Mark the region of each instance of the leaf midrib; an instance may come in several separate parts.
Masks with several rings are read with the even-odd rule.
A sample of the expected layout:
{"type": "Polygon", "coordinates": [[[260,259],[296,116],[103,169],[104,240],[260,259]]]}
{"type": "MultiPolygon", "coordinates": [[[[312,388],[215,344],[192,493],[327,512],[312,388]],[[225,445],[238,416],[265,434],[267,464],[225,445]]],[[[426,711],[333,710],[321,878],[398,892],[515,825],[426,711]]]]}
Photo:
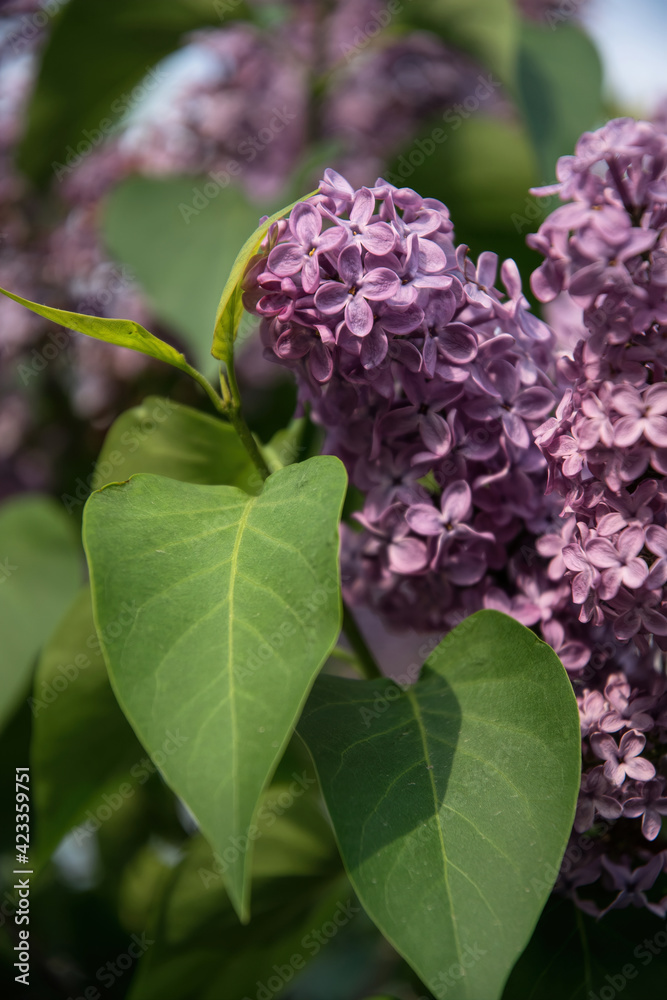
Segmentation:
{"type": "MultiPolygon", "coordinates": [[[[415,720],[417,724],[424,752],[433,799],[434,811],[440,846],[443,866],[443,877],[448,898],[455,946],[457,957],[461,964],[462,953],[448,872],[448,861],[440,818],[440,813],[431,760],[427,742],[427,735],[422,721],[419,703],[413,691],[407,690],[406,695],[412,709],[415,720]]],[[[466,995],[470,996],[469,981],[465,981],[465,987],[466,995]]]]}
{"type": "MultiPolygon", "coordinates": [[[[235,831],[238,827],[239,813],[240,812],[238,771],[237,725],[233,661],[234,595],[239,553],[241,542],[248,519],[257,499],[250,497],[238,523],[237,533],[230,560],[230,576],[228,614],[228,695],[230,710],[231,745],[232,761],[232,826],[235,831]]],[[[243,864],[245,873],[248,857],[246,851],[243,864]]],[[[245,910],[245,904],[242,900],[240,909],[245,910]]]]}

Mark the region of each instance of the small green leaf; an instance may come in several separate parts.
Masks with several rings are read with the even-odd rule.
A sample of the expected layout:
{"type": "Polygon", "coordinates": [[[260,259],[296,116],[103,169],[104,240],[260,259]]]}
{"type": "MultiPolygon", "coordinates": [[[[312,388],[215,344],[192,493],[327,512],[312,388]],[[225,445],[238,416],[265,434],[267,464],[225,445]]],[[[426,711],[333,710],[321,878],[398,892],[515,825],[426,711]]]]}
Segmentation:
{"type": "Polygon", "coordinates": [[[573,152],[575,144],[581,133],[599,125],[604,116],[602,100],[602,67],[596,48],[588,37],[576,25],[564,24],[554,30],[525,20],[521,26],[519,55],[517,66],[518,99],[532,138],[543,183],[555,180],[556,161],[559,157],[573,152]]]}
{"type": "Polygon", "coordinates": [[[276,471],[281,468],[293,464],[304,452],[304,439],[308,430],[308,421],[305,416],[292,419],[287,427],[282,428],[275,432],[271,439],[263,448],[263,452],[272,471],[276,471]]]}
{"type": "Polygon", "coordinates": [[[213,356],[221,360],[226,364],[230,364],[233,356],[233,346],[237,333],[243,310],[241,299],[242,295],[241,283],[246,269],[253,256],[258,253],[262,242],[272,223],[290,213],[297,203],[317,194],[317,189],[270,215],[247,240],[237,256],[223,290],[216,314],[212,352],[213,356]]]}
{"type": "Polygon", "coordinates": [[[430,657],[417,684],[403,691],[391,681],[354,681],[325,675],[318,679],[299,724],[299,732],[312,752],[349,877],[370,917],[439,999],[497,1000],[510,970],[528,941],[551,888],[571,829],[579,785],[580,743],[578,711],[571,685],[555,653],[529,630],[498,612],[484,611],[470,617],[445,638],[430,657]]]}
{"type": "MultiPolygon", "coordinates": [[[[33,788],[37,818],[37,851],[41,861],[45,860],[65,834],[82,820],[90,803],[99,799],[110,786],[116,785],[143,756],[143,751],[121,711],[112,692],[93,619],[90,588],[81,591],[42,653],[35,679],[31,707],[34,719],[31,753],[33,788]]],[[[126,602],[113,629],[129,631],[134,624],[135,614],[130,602],[126,602]]]]}
{"type": "MultiPolygon", "coordinates": [[[[484,65],[500,76],[503,82],[511,85],[514,79],[519,18],[514,0],[447,0],[446,4],[438,0],[420,0],[420,3],[405,7],[402,15],[408,24],[428,30],[440,36],[447,44],[470,53],[484,65]]],[[[480,75],[485,79],[490,78],[487,71],[480,75]]]]}
{"type": "Polygon", "coordinates": [[[281,977],[284,983],[296,977],[319,949],[313,934],[346,905],[354,916],[359,908],[351,899],[350,885],[342,874],[334,842],[316,802],[307,797],[284,809],[278,805],[282,796],[290,797],[289,786],[274,786],[262,800],[253,872],[257,912],[249,925],[239,925],[234,909],[225,891],[222,876],[226,862],[223,856],[212,854],[209,845],[200,837],[190,842],[187,853],[155,907],[148,934],[155,942],[140,964],[129,995],[132,1000],[198,1000],[255,997],[264,984],[263,996],[276,994],[267,982],[275,982],[276,966],[285,969],[281,977]]]}
{"type": "Polygon", "coordinates": [[[112,190],[105,200],[102,219],[104,240],[112,255],[128,266],[146,294],[156,315],[181,337],[196,365],[203,371],[218,367],[211,357],[211,331],[218,303],[221,284],[234,262],[237,251],[264,211],[268,214],[279,206],[275,201],[258,205],[250,202],[236,185],[222,186],[229,177],[220,172],[218,184],[211,176],[195,176],[160,178],[130,177],[112,190]],[[214,191],[214,198],[206,199],[203,190],[214,191]],[[135,222],[139,216],[143,222],[140,228],[135,222]]]}
{"type": "Polygon", "coordinates": [[[205,484],[221,484],[245,487],[254,469],[232,425],[166,398],[148,397],[138,406],[123,413],[110,428],[98,459],[92,485],[95,490],[114,481],[127,480],[130,476],[140,472],[158,474],[186,482],[205,484]]]}
{"type": "MultiPolygon", "coordinates": [[[[338,460],[325,455],[281,470],[270,477],[257,498],[233,487],[186,484],[150,475],[135,476],[126,484],[109,486],[89,499],[84,516],[84,540],[89,562],[96,619],[115,692],[137,735],[148,750],[162,742],[167,729],[181,733],[184,743],[162,766],[166,779],[189,806],[215,849],[221,854],[234,839],[246,837],[260,797],[289,738],[314,677],[337,640],[340,629],[340,598],[338,574],[338,524],[346,483],[344,468],[338,460]],[[137,624],[131,631],[114,638],[107,630],[125,600],[137,606],[137,624]]],[[[226,876],[229,894],[243,919],[248,918],[250,846],[232,863],[226,876]]]]}
{"type": "Polygon", "coordinates": [[[75,313],[46,306],[33,302],[0,287],[0,293],[20,304],[37,314],[60,325],[99,340],[134,350],[169,364],[192,375],[193,370],[182,354],[146,330],[139,324],[131,320],[106,318],[75,313]]]}
{"type": "Polygon", "coordinates": [[[27,687],[36,656],[58,623],[81,584],[82,566],[80,547],[73,524],[59,505],[48,497],[31,496],[10,500],[0,508],[0,635],[2,639],[2,652],[0,656],[0,725],[4,725],[27,687]]]}

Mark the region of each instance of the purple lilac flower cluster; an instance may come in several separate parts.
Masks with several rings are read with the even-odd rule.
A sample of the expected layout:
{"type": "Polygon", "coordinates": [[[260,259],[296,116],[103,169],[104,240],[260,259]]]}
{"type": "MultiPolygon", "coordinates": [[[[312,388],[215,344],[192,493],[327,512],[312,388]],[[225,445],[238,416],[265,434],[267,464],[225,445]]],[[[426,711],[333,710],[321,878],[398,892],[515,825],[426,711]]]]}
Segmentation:
{"type": "Polygon", "coordinates": [[[484,252],[474,264],[465,246],[454,247],[452,222],[444,205],[378,179],[374,187],[355,190],[338,174],[328,169],[318,195],[294,208],[289,220],[275,225],[266,248],[246,276],[245,307],[262,317],[262,337],[271,358],[297,371],[303,401],[309,401],[315,419],[327,429],[326,449],[343,458],[353,483],[367,495],[362,513],[356,515],[365,531],[347,534],[344,554],[355,602],[363,600],[405,626],[446,629],[481,606],[509,606],[528,624],[551,617],[549,606],[567,596],[564,587],[550,586],[548,598],[538,590],[526,554],[536,561],[534,545],[525,543],[548,524],[544,498],[545,465],[531,434],[555,405],[554,387],[545,373],[550,358],[551,332],[529,311],[515,263],[507,260],[500,269],[505,295],[496,289],[497,255],[484,252]]]}
{"type": "MultiPolygon", "coordinates": [[[[129,175],[163,176],[212,172],[222,186],[239,181],[250,199],[272,199],[290,183],[295,170],[324,142],[334,142],[345,170],[361,178],[373,173],[430,118],[474,92],[482,66],[428,32],[409,30],[398,35],[384,30],[394,17],[376,0],[341,0],[325,5],[307,0],[285,3],[280,20],[266,19],[263,0],[251,0],[249,18],[184,36],[178,59],[158,68],[164,84],[143,107],[136,106],[127,123],[99,147],[80,154],[63,150],[61,162],[54,162],[53,194],[41,206],[16,169],[14,152],[25,125],[30,94],[39,69],[39,54],[55,20],[42,15],[38,0],[12,0],[2,5],[4,19],[0,44],[0,284],[34,299],[67,309],[133,318],[154,331],[160,326],[127,268],[113,265],[100,239],[101,198],[129,175]]],[[[86,418],[102,429],[120,411],[125,390],[140,377],[153,379],[152,364],[135,352],[125,352],[85,338],[74,338],[44,375],[42,352],[54,354],[49,325],[11,301],[2,300],[0,316],[0,496],[22,489],[52,488],[72,431],[63,425],[45,432],[35,418],[40,409],[24,390],[62,394],[68,400],[71,420],[86,418]]],[[[495,94],[484,107],[496,115],[506,104],[495,94]]]]}
{"type": "Polygon", "coordinates": [[[610,658],[589,688],[578,685],[584,754],[584,770],[571,863],[562,875],[562,887],[590,912],[600,913],[594,901],[579,899],[578,889],[601,878],[618,891],[612,906],[643,905],[664,917],[667,899],[650,902],[646,895],[665,866],[666,852],[649,850],[659,836],[662,816],[667,814],[664,753],[667,721],[667,692],[663,652],[667,647],[667,533],[666,526],[667,386],[665,382],[667,303],[664,230],[667,223],[667,135],[655,124],[620,118],[580,138],[574,155],[558,160],[557,183],[532,193],[558,195],[564,201],[527,241],[546,258],[532,276],[532,291],[545,303],[564,295],[579,312],[577,323],[580,336],[572,351],[558,360],[558,380],[565,390],[557,410],[535,433],[549,467],[547,493],[561,497],[561,529],[538,540],[539,552],[552,557],[548,575],[568,580],[581,623],[589,623],[589,635],[613,635],[610,658]],[[626,820],[640,817],[643,845],[628,832],[626,820]],[[597,836],[581,838],[592,826],[597,836]]]}
{"type": "MultiPolygon", "coordinates": [[[[560,373],[568,386],[556,414],[541,426],[536,438],[549,464],[549,490],[561,494],[564,518],[560,534],[562,559],[582,621],[610,622],[620,643],[633,639],[642,651],[654,644],[667,649],[667,548],[665,475],[667,467],[667,387],[664,380],[667,357],[667,280],[665,227],[667,223],[667,137],[652,124],[623,118],[580,138],[575,155],[558,160],[559,183],[534,193],[556,193],[569,202],[552,212],[529,242],[547,257],[531,278],[535,295],[547,302],[564,290],[581,309],[585,330],[571,357],[560,359],[560,373]]],[[[554,536],[542,545],[555,551],[560,543],[554,536]]]]}
{"type": "Polygon", "coordinates": [[[611,632],[607,632],[607,643],[596,648],[602,651],[574,683],[580,714],[582,741],[582,780],[572,836],[564,858],[557,888],[591,915],[599,916],[610,910],[630,905],[644,906],[662,918],[667,914],[667,895],[651,899],[647,895],[667,866],[667,853],[659,839],[663,816],[667,815],[665,755],[667,736],[667,678],[656,670],[650,654],[639,655],[630,647],[616,649],[611,632]],[[593,898],[580,892],[582,888],[600,882],[605,893],[594,890],[593,898]]]}
{"type": "MultiPolygon", "coordinates": [[[[651,649],[619,644],[614,635],[615,618],[599,627],[573,603],[567,562],[579,528],[570,506],[559,524],[557,494],[546,489],[556,480],[553,455],[536,447],[571,403],[571,393],[563,395],[563,376],[577,361],[562,359],[552,332],[529,311],[514,262],[505,260],[500,270],[504,293],[495,288],[498,260],[486,252],[473,264],[466,246],[457,246],[446,206],[378,179],[374,187],[355,190],[336,172],[328,170],[316,196],[296,206],[289,219],[274,224],[245,277],[245,306],[262,318],[261,333],[268,357],[296,372],[301,400],[326,431],[325,450],[339,455],[366,501],[355,517],[363,530],[343,529],[343,573],[348,602],[373,607],[393,628],[446,630],[480,607],[495,607],[538,629],[561,657],[577,691],[581,717],[584,774],[572,843],[567,851],[558,887],[589,912],[597,914],[632,903],[665,913],[667,902],[646,897],[666,863],[658,838],[667,804],[661,758],[667,735],[667,682],[654,668],[651,649]],[[580,887],[600,882],[603,899],[580,898],[580,887]],[[558,417],[543,420],[558,405],[558,417]]],[[[604,516],[620,512],[633,500],[626,488],[604,516]]],[[[639,505],[656,504],[654,488],[634,498],[639,505]]]]}

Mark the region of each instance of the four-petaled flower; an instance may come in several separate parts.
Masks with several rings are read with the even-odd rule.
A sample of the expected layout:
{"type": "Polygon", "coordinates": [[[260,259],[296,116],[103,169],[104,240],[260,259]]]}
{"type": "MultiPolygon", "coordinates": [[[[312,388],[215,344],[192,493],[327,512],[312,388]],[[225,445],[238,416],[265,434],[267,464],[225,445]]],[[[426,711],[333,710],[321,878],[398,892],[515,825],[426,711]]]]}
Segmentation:
{"type": "Polygon", "coordinates": [[[649,386],[643,393],[631,385],[623,385],[612,393],[613,408],[622,415],[614,426],[614,443],[621,447],[628,447],[636,443],[642,435],[654,446],[660,448],[667,447],[667,409],[667,384],[660,383],[649,386]]]}
{"type": "Polygon", "coordinates": [[[665,852],[660,852],[647,863],[632,870],[625,864],[617,864],[611,861],[605,855],[602,859],[602,863],[612,879],[615,889],[620,890],[613,902],[599,915],[603,915],[613,909],[620,909],[632,905],[638,907],[645,907],[658,916],[664,919],[666,911],[664,899],[660,904],[650,903],[645,894],[646,890],[652,888],[665,863],[665,852]]]}
{"type": "Polygon", "coordinates": [[[641,788],[641,795],[626,800],[623,807],[623,815],[633,818],[642,817],[641,830],[647,840],[655,840],[660,832],[662,822],[661,817],[667,815],[667,798],[663,797],[664,783],[663,777],[645,782],[641,788]]]}
{"type": "Polygon", "coordinates": [[[623,814],[623,806],[618,800],[608,793],[614,790],[604,773],[602,766],[598,766],[582,776],[582,780],[575,818],[574,827],[575,831],[582,832],[590,829],[593,824],[596,812],[604,818],[610,820],[617,820],[623,814]]]}
{"type": "Polygon", "coordinates": [[[318,310],[325,316],[337,314],[344,310],[345,322],[349,330],[357,337],[364,337],[372,331],[374,320],[373,311],[367,300],[380,301],[391,298],[399,288],[398,276],[387,268],[375,268],[365,273],[360,248],[355,244],[350,244],[341,250],[338,259],[338,272],[342,281],[327,281],[320,285],[315,294],[314,302],[318,310]]]}
{"type": "Polygon", "coordinates": [[[608,538],[594,537],[585,544],[585,552],[591,564],[601,571],[599,594],[602,599],[614,598],[622,584],[634,590],[641,587],[648,575],[648,568],[644,560],[637,557],[644,545],[644,532],[639,526],[627,528],[620,533],[614,545],[608,538]]]}
{"type": "Polygon", "coordinates": [[[295,241],[276,245],[269,254],[267,263],[270,270],[279,277],[290,277],[301,271],[301,279],[304,292],[311,294],[315,292],[320,283],[319,255],[336,249],[345,240],[345,232],[338,227],[333,227],[321,232],[322,224],[322,216],[312,204],[304,202],[295,206],[290,216],[289,227],[295,241]]]}
{"type": "Polygon", "coordinates": [[[637,730],[630,730],[623,735],[618,746],[613,737],[605,733],[595,733],[590,736],[590,745],[597,758],[605,761],[604,772],[609,781],[618,786],[622,784],[626,776],[642,781],[647,781],[655,776],[655,767],[647,760],[639,756],[646,743],[646,737],[637,730]]]}
{"type": "Polygon", "coordinates": [[[323,206],[322,211],[338,226],[347,231],[348,237],[352,242],[374,254],[381,255],[391,252],[395,245],[397,237],[393,229],[386,223],[381,221],[371,222],[375,207],[375,195],[367,188],[361,188],[355,195],[349,210],[349,221],[339,218],[323,206]]]}

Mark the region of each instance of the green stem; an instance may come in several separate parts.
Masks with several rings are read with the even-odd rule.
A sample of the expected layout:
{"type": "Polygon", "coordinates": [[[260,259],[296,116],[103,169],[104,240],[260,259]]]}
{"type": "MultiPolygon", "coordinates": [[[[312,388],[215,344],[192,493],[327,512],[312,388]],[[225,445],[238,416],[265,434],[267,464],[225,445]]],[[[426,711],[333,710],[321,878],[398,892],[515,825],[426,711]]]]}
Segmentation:
{"type": "Polygon", "coordinates": [[[336,646],[330,653],[330,657],[353,665],[358,665],[357,655],[340,646],[336,646]]]}
{"type": "Polygon", "coordinates": [[[359,668],[366,679],[374,679],[384,677],[364,639],[360,630],[347,605],[343,602],[343,631],[356,655],[359,668]]]}
{"type": "Polygon", "coordinates": [[[220,415],[230,420],[247,452],[263,479],[267,478],[270,474],[270,470],[254,438],[241,413],[241,402],[238,387],[232,365],[227,368],[227,381],[221,371],[220,377],[221,395],[218,394],[205,376],[187,363],[183,369],[202,387],[220,415]]]}
{"type": "Polygon", "coordinates": [[[271,472],[263,456],[251,431],[242,415],[240,395],[233,366],[230,362],[227,366],[226,379],[221,370],[220,380],[223,398],[229,399],[225,411],[256,468],[263,479],[267,479],[271,472]]]}
{"type": "Polygon", "coordinates": [[[583,918],[581,912],[578,907],[575,906],[577,927],[581,941],[584,963],[584,972],[586,987],[592,989],[591,961],[589,947],[583,918]]]}
{"type": "Polygon", "coordinates": [[[223,391],[222,397],[218,394],[205,376],[187,363],[183,369],[188,373],[204,390],[213,404],[216,410],[223,416],[227,417],[229,405],[231,404],[231,397],[226,386],[222,387],[223,391]]]}

